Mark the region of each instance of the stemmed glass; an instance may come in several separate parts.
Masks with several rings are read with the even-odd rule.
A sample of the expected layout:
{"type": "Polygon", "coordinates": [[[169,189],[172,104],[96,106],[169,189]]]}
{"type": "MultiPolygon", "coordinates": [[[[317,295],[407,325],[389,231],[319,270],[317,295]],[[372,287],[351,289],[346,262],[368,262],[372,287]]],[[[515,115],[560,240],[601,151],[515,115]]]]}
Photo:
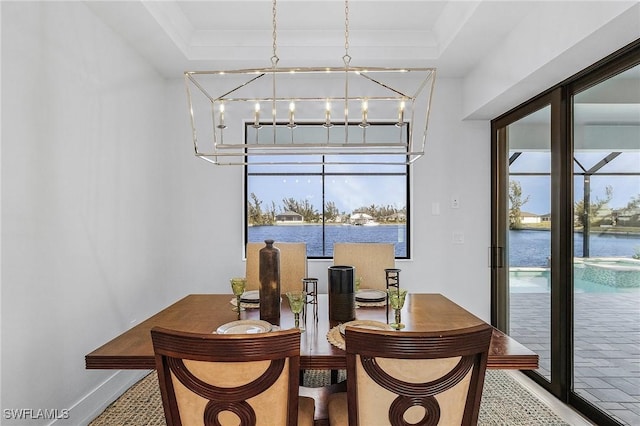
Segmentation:
{"type": "Polygon", "coordinates": [[[407,292],[407,289],[403,290],[399,289],[389,289],[388,292],[389,304],[395,313],[395,322],[388,325],[397,330],[401,329],[405,327],[405,325],[401,323],[401,310],[404,304],[407,292]]]}
{"type": "Polygon", "coordinates": [[[363,280],[362,277],[357,277],[355,280],[355,290],[357,294],[360,290],[362,281],[363,280]]]}
{"type": "Polygon", "coordinates": [[[245,290],[246,286],[246,278],[232,278],[230,280],[233,293],[236,297],[236,306],[232,310],[238,312],[238,316],[242,310],[246,310],[241,307],[241,297],[245,290]]]}
{"type": "Polygon", "coordinates": [[[300,327],[299,316],[302,311],[306,301],[306,291],[291,291],[286,293],[292,313],[294,314],[295,327],[304,332],[304,327],[300,327]]]}

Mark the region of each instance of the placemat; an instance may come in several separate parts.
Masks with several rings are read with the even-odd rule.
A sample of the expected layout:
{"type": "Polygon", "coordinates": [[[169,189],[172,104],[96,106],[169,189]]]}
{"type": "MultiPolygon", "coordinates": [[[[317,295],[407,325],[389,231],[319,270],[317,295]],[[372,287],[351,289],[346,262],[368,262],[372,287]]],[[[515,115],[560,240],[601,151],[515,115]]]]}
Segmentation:
{"type": "MultiPolygon", "coordinates": [[[[252,303],[242,302],[241,300],[241,307],[247,309],[258,309],[260,305],[258,304],[260,303],[252,303]]],[[[238,305],[237,304],[236,298],[234,298],[229,302],[234,306],[238,305]]]]}
{"type": "Polygon", "coordinates": [[[385,324],[378,321],[368,320],[353,320],[355,321],[348,322],[344,324],[340,324],[336,326],[329,330],[327,334],[327,340],[333,345],[345,351],[346,346],[343,334],[340,332],[340,328],[350,323],[353,324],[357,323],[362,327],[366,328],[370,328],[371,326],[375,326],[375,328],[382,326],[386,329],[392,330],[389,326],[385,324]]]}
{"type": "Polygon", "coordinates": [[[356,300],[356,308],[363,307],[382,307],[386,306],[386,301],[372,302],[361,302],[356,300]]]}
{"type": "Polygon", "coordinates": [[[345,344],[344,336],[340,333],[339,326],[335,326],[328,331],[327,336],[327,340],[333,345],[339,348],[340,349],[345,350],[346,347],[345,344]]]}

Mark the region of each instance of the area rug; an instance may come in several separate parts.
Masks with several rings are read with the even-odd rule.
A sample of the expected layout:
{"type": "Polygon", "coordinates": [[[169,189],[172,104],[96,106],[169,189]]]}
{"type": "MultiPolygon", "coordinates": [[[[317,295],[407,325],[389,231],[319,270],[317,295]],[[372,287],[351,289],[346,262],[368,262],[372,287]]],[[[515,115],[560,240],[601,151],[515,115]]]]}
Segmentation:
{"type": "MultiPolygon", "coordinates": [[[[540,425],[553,426],[569,426],[537,398],[507,374],[498,370],[488,370],[486,375],[478,425],[507,426],[521,425],[534,426],[540,425]]],[[[88,426],[166,426],[156,374],[153,372],[134,385],[112,404],[99,416],[91,422],[88,426]]],[[[303,385],[310,387],[324,386],[329,384],[330,377],[327,371],[307,371],[304,376],[303,385]]],[[[344,373],[340,372],[339,379],[344,378],[344,373]]]]}

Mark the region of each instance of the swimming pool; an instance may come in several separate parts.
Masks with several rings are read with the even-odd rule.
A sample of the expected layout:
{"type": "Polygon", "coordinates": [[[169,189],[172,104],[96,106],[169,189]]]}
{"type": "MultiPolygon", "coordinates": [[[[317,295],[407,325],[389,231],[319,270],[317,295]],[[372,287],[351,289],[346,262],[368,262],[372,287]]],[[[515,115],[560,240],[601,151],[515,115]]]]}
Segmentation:
{"type": "Polygon", "coordinates": [[[578,279],[617,288],[631,288],[640,287],[640,260],[628,258],[589,258],[574,260],[574,279],[578,279]]]}
{"type": "MultiPolygon", "coordinates": [[[[640,293],[640,260],[628,258],[574,258],[574,293],[640,293]]],[[[516,293],[531,293],[548,292],[550,288],[549,281],[550,269],[543,267],[511,267],[509,276],[510,282],[510,291],[516,293]]]]}

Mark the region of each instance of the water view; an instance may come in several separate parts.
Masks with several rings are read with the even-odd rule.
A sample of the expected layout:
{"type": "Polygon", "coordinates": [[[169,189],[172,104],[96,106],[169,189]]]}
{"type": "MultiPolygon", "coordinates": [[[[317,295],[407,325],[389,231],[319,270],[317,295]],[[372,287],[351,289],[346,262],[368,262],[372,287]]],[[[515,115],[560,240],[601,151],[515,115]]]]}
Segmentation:
{"type": "MultiPolygon", "coordinates": [[[[385,242],[394,243],[396,247],[396,256],[400,258],[407,256],[407,248],[406,227],[405,223],[395,225],[365,226],[333,225],[323,227],[319,225],[255,226],[248,228],[248,240],[252,242],[260,242],[266,239],[273,239],[276,241],[307,242],[308,257],[333,257],[333,242],[385,242]]],[[[509,266],[544,267],[548,266],[547,261],[550,255],[550,232],[533,230],[510,230],[509,235],[509,266]]],[[[592,234],[590,238],[590,257],[622,257],[631,258],[640,248],[640,235],[626,235],[592,234]]],[[[574,242],[575,257],[582,257],[582,234],[576,232],[574,242]]]]}
{"type": "MultiPolygon", "coordinates": [[[[551,254],[550,241],[551,235],[549,231],[529,230],[509,230],[509,266],[516,267],[548,267],[548,259],[551,254]]],[[[618,235],[593,233],[589,239],[590,248],[589,257],[620,257],[631,258],[640,248],[640,235],[636,234],[618,235]]],[[[582,233],[574,233],[574,257],[582,257],[582,251],[583,237],[582,233]]]]}
{"type": "Polygon", "coordinates": [[[306,242],[308,257],[333,257],[333,242],[382,242],[395,244],[396,258],[407,258],[406,224],[395,224],[393,225],[365,226],[343,225],[330,225],[324,227],[320,225],[292,225],[258,226],[248,227],[248,242],[259,242],[268,239],[285,242],[306,242]]]}

